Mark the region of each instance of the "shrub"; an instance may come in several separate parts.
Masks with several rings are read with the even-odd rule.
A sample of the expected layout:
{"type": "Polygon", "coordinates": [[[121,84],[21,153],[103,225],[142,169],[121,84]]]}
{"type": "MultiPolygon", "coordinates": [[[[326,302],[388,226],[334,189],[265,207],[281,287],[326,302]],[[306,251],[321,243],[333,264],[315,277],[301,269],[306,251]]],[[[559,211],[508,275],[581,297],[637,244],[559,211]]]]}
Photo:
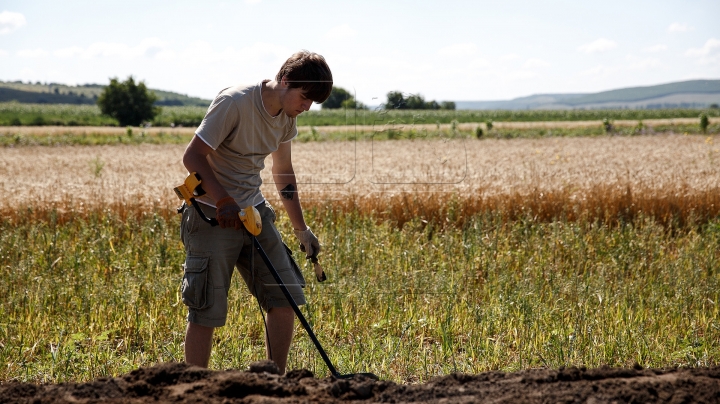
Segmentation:
{"type": "Polygon", "coordinates": [[[703,113],[701,113],[699,117],[700,119],[700,127],[703,133],[706,133],[707,129],[709,125],[709,120],[707,114],[703,113]]]}
{"type": "Polygon", "coordinates": [[[98,99],[97,103],[102,113],[117,119],[121,126],[138,126],[144,122],[152,121],[154,117],[160,113],[160,108],[153,105],[157,99],[155,93],[148,90],[142,81],[136,84],[131,75],[127,80],[121,83],[117,78],[112,78],[110,83],[104,90],[98,99]]]}
{"type": "Polygon", "coordinates": [[[613,126],[612,121],[607,118],[604,118],[602,122],[606,133],[610,134],[613,130],[613,126]]]}

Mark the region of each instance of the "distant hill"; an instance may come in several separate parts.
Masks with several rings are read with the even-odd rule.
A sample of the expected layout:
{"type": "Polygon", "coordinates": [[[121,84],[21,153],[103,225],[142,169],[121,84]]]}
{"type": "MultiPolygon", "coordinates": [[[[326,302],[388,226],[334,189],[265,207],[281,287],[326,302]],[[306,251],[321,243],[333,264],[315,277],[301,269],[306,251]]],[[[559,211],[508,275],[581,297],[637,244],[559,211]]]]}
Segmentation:
{"type": "MultiPolygon", "coordinates": [[[[24,83],[19,81],[9,82],[0,81],[0,102],[15,101],[22,103],[65,104],[95,104],[98,97],[104,89],[105,85],[95,84],[88,84],[72,86],[56,83],[24,83]]],[[[149,89],[157,94],[158,100],[155,105],[166,106],[201,106],[206,107],[210,105],[211,101],[172,92],[154,89],[149,89]]]]}
{"type": "Polygon", "coordinates": [[[540,94],[517,98],[505,101],[455,101],[457,109],[506,109],[510,110],[541,109],[611,109],[622,108],[645,109],[676,108],[704,108],[714,104],[720,104],[720,80],[693,80],[652,86],[626,88],[594,93],[566,94],[540,94]]]}

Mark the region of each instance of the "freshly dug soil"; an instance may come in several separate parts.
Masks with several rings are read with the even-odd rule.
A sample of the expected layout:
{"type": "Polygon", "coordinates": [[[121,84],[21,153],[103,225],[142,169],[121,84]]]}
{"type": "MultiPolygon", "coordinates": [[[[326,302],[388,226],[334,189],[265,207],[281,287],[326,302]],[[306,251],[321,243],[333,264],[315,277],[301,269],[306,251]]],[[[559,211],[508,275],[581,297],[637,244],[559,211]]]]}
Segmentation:
{"type": "Polygon", "coordinates": [[[317,402],[322,403],[359,401],[396,403],[419,402],[468,403],[481,402],[510,403],[720,403],[720,367],[683,369],[601,368],[596,369],[572,368],[528,370],[510,373],[488,372],[476,375],[454,374],[435,378],[424,384],[414,385],[401,385],[386,381],[378,381],[359,375],[347,380],[339,380],[332,377],[317,380],[308,370],[294,370],[283,376],[278,376],[274,363],[259,362],[252,365],[249,371],[213,371],[178,363],[167,363],[148,368],[142,368],[117,378],[103,378],[87,383],[65,383],[53,385],[41,385],[13,382],[0,384],[0,403],[88,403],[97,402],[138,403],[142,402],[173,403],[290,403],[317,402]]]}

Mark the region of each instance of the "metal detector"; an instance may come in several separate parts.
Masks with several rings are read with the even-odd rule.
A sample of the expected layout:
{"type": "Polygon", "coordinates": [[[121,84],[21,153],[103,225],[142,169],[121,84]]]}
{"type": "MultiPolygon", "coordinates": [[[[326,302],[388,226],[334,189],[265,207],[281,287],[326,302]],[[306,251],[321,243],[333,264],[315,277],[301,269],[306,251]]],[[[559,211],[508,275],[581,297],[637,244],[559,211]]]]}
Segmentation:
{"type": "MultiPolygon", "coordinates": [[[[262,230],[262,222],[259,213],[255,207],[251,206],[240,211],[239,215],[241,220],[251,237],[253,244],[286,298],[290,304],[294,312],[309,336],[333,376],[339,379],[347,379],[360,375],[379,381],[379,377],[372,373],[362,373],[340,374],[332,363],[292,296],[256,237],[262,230]]],[[[216,218],[208,218],[203,212],[194,197],[205,195],[204,190],[200,187],[201,179],[196,173],[191,173],[182,185],[174,189],[178,196],[196,209],[202,219],[212,226],[218,226],[216,218]]],[[[316,276],[321,282],[326,279],[323,271],[322,275],[322,281],[317,273],[318,263],[316,257],[311,257],[316,269],[316,276]]]]}

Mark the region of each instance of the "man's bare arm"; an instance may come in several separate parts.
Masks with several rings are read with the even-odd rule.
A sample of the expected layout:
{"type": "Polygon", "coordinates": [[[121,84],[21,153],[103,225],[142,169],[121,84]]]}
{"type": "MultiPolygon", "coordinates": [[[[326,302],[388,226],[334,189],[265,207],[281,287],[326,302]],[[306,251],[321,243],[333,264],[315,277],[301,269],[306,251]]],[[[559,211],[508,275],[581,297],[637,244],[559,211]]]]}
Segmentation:
{"type": "Polygon", "coordinates": [[[292,163],[291,146],[290,141],[279,145],[278,150],[272,153],[273,162],[272,171],[274,181],[284,206],[295,230],[306,230],[308,227],[304,220],[297,187],[297,182],[292,163]]]}

